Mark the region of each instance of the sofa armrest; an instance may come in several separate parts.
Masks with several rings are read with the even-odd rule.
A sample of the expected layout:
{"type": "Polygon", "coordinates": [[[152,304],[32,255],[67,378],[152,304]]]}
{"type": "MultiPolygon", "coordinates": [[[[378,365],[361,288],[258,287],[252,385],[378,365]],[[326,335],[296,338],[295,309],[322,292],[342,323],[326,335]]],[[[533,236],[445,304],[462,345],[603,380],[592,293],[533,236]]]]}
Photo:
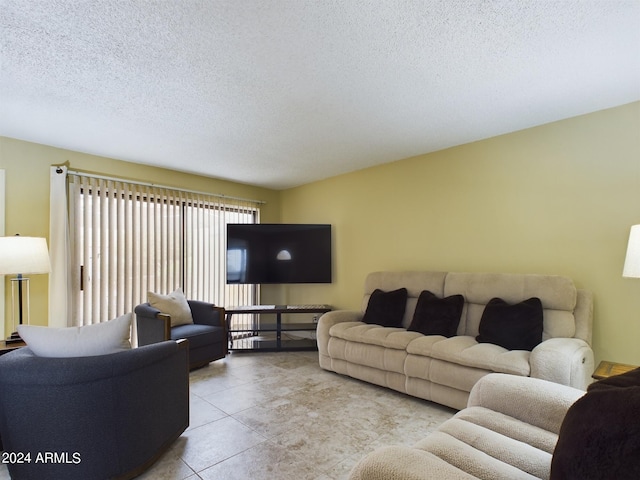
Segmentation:
{"type": "Polygon", "coordinates": [[[349,310],[335,310],[323,314],[319,319],[317,326],[316,334],[319,353],[322,355],[328,355],[327,347],[329,340],[329,331],[332,326],[338,323],[347,322],[352,322],[361,321],[363,317],[363,313],[359,311],[349,310]]]}
{"type": "Polygon", "coordinates": [[[509,416],[557,434],[568,409],[575,401],[585,394],[584,391],[556,383],[534,378],[505,374],[493,373],[482,377],[472,388],[468,401],[468,407],[483,407],[509,416]]]}
{"type": "Polygon", "coordinates": [[[171,326],[170,316],[162,313],[157,309],[146,303],[135,307],[138,346],[142,346],[160,342],[170,340],[171,326]]]}
{"type": "Polygon", "coordinates": [[[591,377],[594,370],[594,355],[590,346],[583,340],[575,338],[553,338],[545,341],[535,347],[530,356],[531,377],[538,378],[584,390],[592,382],[591,377]]]}

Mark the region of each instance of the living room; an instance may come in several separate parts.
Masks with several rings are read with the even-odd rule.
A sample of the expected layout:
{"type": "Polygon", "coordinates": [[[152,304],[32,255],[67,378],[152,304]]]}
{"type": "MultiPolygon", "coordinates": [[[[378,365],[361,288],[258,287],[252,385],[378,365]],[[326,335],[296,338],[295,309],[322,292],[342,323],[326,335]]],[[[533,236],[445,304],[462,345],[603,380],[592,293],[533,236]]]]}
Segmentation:
{"type": "MultiPolygon", "coordinates": [[[[591,110],[566,118],[416,155],[395,158],[386,163],[364,167],[286,188],[273,188],[224,179],[227,174],[221,168],[219,177],[185,172],[179,161],[169,168],[99,155],[5,135],[0,137],[0,167],[5,173],[5,235],[49,237],[49,174],[51,165],[64,165],[82,172],[263,201],[260,214],[262,223],[327,223],[333,227],[333,283],[321,285],[264,286],[261,301],[272,304],[329,304],[334,309],[361,309],[363,281],[368,273],[383,270],[418,270],[467,272],[532,273],[566,276],[594,294],[593,345],[596,363],[606,360],[640,366],[637,342],[640,337],[640,281],[621,277],[630,226],[640,223],[640,97],[632,101],[591,110]]],[[[31,322],[35,325],[66,326],[65,319],[48,318],[49,290],[47,274],[32,276],[30,292],[31,322]]],[[[10,335],[10,285],[5,281],[4,335],[10,335]]]]}
{"type": "MultiPolygon", "coordinates": [[[[576,284],[594,292],[594,349],[596,361],[607,360],[631,364],[638,364],[636,340],[640,335],[640,323],[633,320],[640,307],[637,282],[621,277],[630,226],[637,223],[640,173],[640,102],[622,106],[351,173],[280,191],[250,186],[66,150],[4,137],[0,139],[2,166],[6,172],[6,231],[47,238],[49,219],[49,166],[67,163],[80,170],[266,201],[261,210],[262,223],[330,223],[334,229],[334,280],[331,284],[265,287],[264,303],[283,304],[328,304],[336,308],[359,308],[363,278],[370,272],[380,270],[429,270],[558,274],[572,278],[576,284]]],[[[31,315],[34,324],[47,324],[48,284],[46,276],[34,276],[31,282],[31,315]]]]}

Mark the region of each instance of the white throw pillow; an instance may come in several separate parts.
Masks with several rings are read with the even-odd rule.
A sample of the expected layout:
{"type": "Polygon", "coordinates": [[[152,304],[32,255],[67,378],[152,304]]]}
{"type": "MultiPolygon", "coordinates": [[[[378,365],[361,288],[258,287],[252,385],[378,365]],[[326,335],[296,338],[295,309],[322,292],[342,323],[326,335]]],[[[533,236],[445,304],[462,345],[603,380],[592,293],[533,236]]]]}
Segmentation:
{"type": "Polygon", "coordinates": [[[42,357],[53,357],[57,358],[70,357],[96,356],[114,353],[125,350],[131,349],[130,337],[133,314],[129,313],[112,320],[96,324],[78,327],[57,328],[25,325],[18,325],[18,333],[31,349],[35,355],[42,357]]]}
{"type": "Polygon", "coordinates": [[[170,316],[171,322],[171,327],[186,324],[190,324],[194,323],[189,305],[183,292],[179,287],[176,290],[168,295],[162,295],[151,292],[148,292],[148,301],[151,306],[170,316]]]}

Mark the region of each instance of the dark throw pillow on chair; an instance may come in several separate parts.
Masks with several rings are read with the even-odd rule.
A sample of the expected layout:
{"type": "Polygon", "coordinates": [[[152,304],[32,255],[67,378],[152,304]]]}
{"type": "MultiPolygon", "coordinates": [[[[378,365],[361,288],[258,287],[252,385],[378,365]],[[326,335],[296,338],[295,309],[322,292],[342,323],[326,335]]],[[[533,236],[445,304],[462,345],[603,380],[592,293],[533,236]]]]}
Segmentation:
{"type": "Polygon", "coordinates": [[[407,288],[403,288],[392,291],[385,292],[377,288],[371,295],[362,321],[369,324],[377,324],[386,327],[401,327],[407,300],[407,288]]]}
{"type": "Polygon", "coordinates": [[[479,327],[479,334],[475,339],[480,343],[490,343],[498,345],[509,350],[531,350],[542,341],[543,325],[543,311],[540,299],[535,296],[520,303],[511,305],[499,298],[494,298],[489,301],[483,312],[479,327]]]}
{"type": "Polygon", "coordinates": [[[601,380],[589,386],[587,394],[575,402],[568,411],[561,426],[551,465],[551,480],[607,480],[611,479],[628,480],[640,478],[640,422],[637,415],[640,410],[640,367],[627,373],[601,380]]]}
{"type": "Polygon", "coordinates": [[[447,337],[452,337],[456,335],[464,304],[464,297],[461,295],[454,295],[444,298],[439,298],[431,292],[424,290],[419,296],[413,318],[408,330],[418,332],[424,335],[441,335],[447,337]]]}

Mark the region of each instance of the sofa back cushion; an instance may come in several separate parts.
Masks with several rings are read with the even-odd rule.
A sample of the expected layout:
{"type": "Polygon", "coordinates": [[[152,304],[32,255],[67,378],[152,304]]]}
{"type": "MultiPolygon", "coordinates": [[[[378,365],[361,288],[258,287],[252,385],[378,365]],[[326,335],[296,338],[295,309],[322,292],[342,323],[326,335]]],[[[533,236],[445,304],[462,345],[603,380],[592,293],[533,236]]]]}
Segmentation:
{"type": "Polygon", "coordinates": [[[544,321],[543,340],[558,337],[573,337],[575,333],[575,318],[573,312],[576,306],[577,291],[571,279],[559,276],[528,274],[457,273],[451,272],[447,275],[445,283],[445,295],[456,293],[462,294],[465,298],[465,307],[458,330],[458,334],[474,336],[478,335],[480,321],[486,305],[493,297],[499,297],[509,303],[518,303],[532,297],[539,297],[542,304],[544,321]]]}
{"type": "MultiPolygon", "coordinates": [[[[485,306],[493,297],[499,297],[509,303],[518,303],[532,297],[540,298],[543,309],[544,326],[542,339],[576,336],[576,319],[574,315],[577,299],[577,290],[572,280],[566,277],[550,275],[528,274],[473,273],[417,271],[383,271],[370,273],[365,280],[365,292],[361,309],[365,312],[371,294],[377,289],[388,291],[406,287],[408,295],[402,326],[407,329],[412,321],[418,298],[423,290],[428,290],[440,298],[458,294],[463,295],[465,302],[457,334],[476,337],[479,333],[479,326],[485,306]]],[[[589,341],[590,336],[589,325],[585,325],[585,331],[579,337],[589,341]]]]}
{"type": "Polygon", "coordinates": [[[377,289],[387,292],[403,288],[407,288],[407,303],[402,322],[403,328],[408,328],[412,320],[418,299],[422,291],[428,290],[441,299],[444,295],[444,288],[446,272],[413,271],[398,272],[386,271],[380,272],[373,272],[368,275],[365,281],[365,291],[362,306],[362,312],[366,311],[370,296],[377,289]]]}

